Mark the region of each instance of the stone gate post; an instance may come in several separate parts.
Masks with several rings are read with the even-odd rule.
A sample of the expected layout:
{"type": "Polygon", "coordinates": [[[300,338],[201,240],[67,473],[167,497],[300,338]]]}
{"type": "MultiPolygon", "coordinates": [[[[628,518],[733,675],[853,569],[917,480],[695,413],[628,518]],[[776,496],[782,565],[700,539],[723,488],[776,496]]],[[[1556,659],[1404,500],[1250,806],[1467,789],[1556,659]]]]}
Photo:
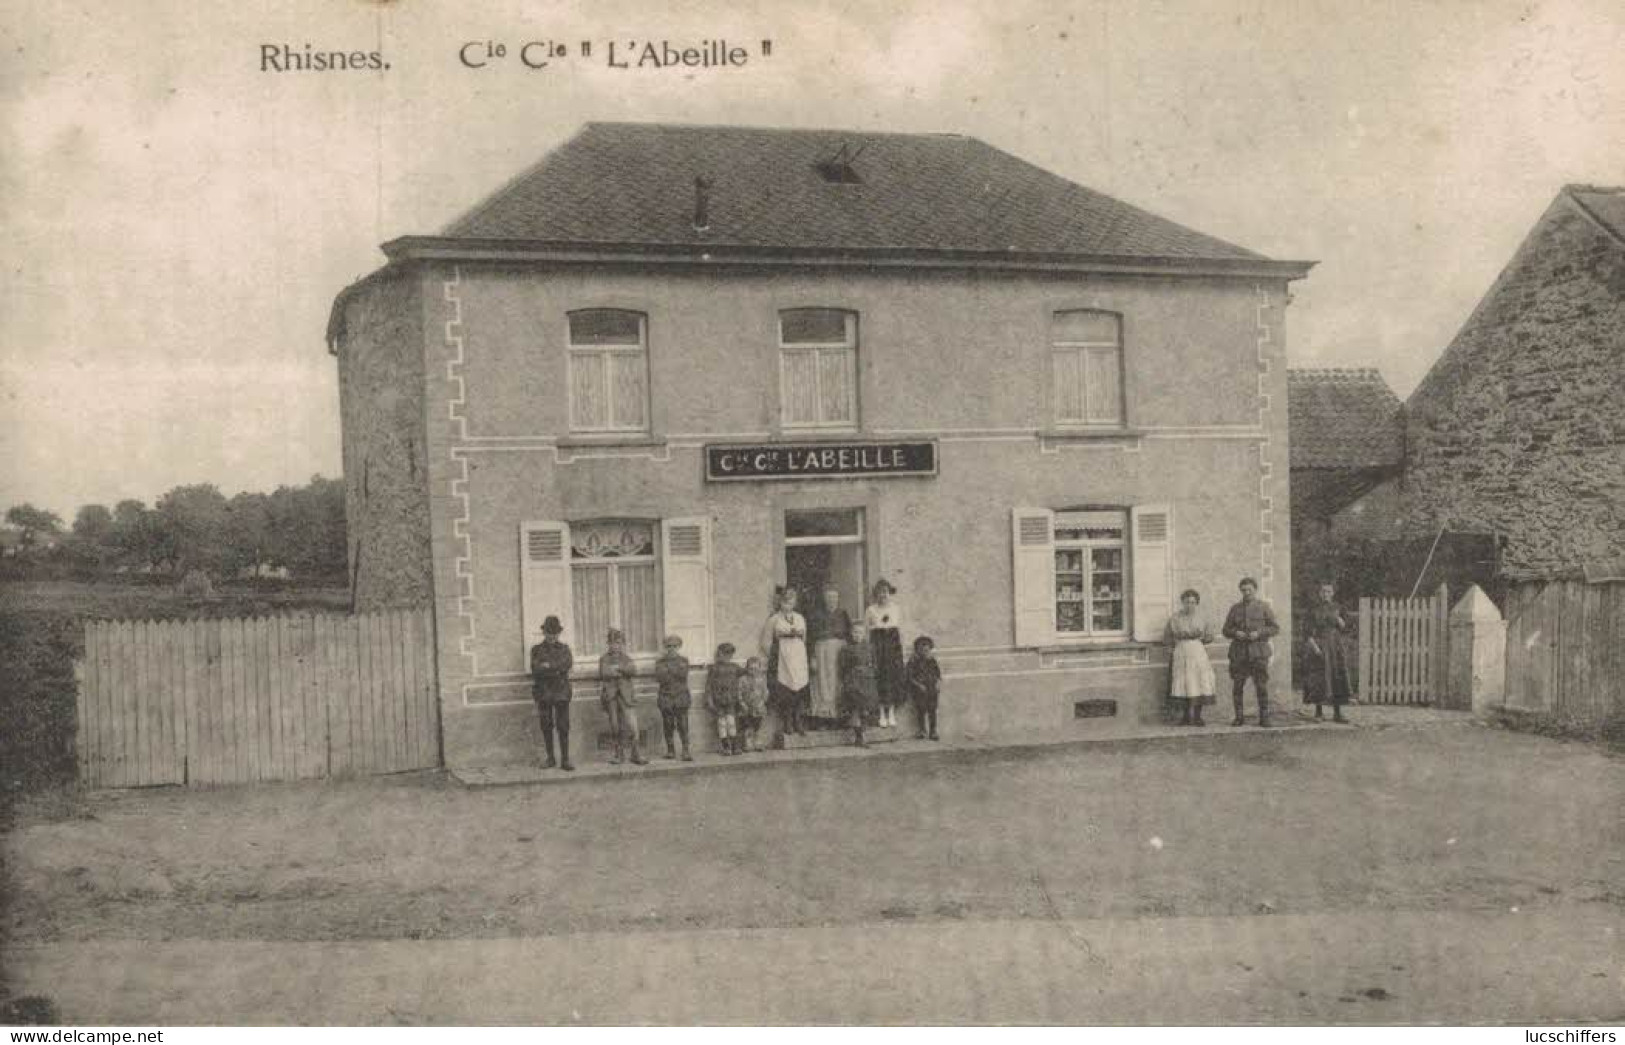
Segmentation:
{"type": "Polygon", "coordinates": [[[1446,707],[1465,710],[1470,708],[1476,714],[1485,715],[1505,704],[1505,660],[1506,624],[1494,604],[1477,585],[1472,585],[1451,611],[1449,617],[1448,673],[1446,707]]]}

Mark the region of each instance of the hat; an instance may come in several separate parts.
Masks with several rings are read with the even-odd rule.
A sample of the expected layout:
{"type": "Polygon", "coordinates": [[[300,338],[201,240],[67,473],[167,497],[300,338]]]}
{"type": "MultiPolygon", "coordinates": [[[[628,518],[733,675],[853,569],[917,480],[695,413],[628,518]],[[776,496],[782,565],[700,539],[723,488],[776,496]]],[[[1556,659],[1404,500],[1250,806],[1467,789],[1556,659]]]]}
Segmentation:
{"type": "Polygon", "coordinates": [[[684,644],[681,637],[674,634],[666,636],[663,642],[664,646],[675,646],[680,647],[684,644]]]}
{"type": "Polygon", "coordinates": [[[608,629],[607,638],[607,642],[625,641],[625,635],[622,629],[613,627],[608,629]]]}
{"type": "Polygon", "coordinates": [[[555,635],[560,634],[564,630],[559,618],[555,615],[549,615],[545,619],[541,627],[542,633],[550,635],[555,635]]]}

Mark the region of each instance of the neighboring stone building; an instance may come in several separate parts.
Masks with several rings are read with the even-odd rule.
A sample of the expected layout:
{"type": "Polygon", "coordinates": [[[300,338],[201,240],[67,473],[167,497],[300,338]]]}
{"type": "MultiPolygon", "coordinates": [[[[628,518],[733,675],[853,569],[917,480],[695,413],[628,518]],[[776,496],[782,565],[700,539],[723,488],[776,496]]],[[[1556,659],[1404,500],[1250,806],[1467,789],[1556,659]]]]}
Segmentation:
{"type": "Polygon", "coordinates": [[[946,674],[942,726],[957,735],[1108,729],[1157,715],[1168,678],[1161,630],[1180,589],[1192,587],[1221,615],[1243,573],[1259,576],[1267,599],[1291,602],[1284,305],[1310,263],[1272,261],[1067,182],[975,140],[953,136],[592,123],[442,233],[387,242],[387,266],[339,295],[328,334],[340,366],[354,584],[359,608],[431,600],[435,612],[445,757],[452,766],[528,758],[533,730],[525,654],[546,614],[562,617],[580,669],[578,735],[591,736],[598,712],[590,677],[605,626],[621,625],[646,669],[664,632],[681,634],[698,673],[724,639],[753,654],[775,583],[837,588],[854,612],[878,577],[896,582],[907,616],[904,639],[934,635],[946,674]]]}
{"type": "Polygon", "coordinates": [[[1587,565],[1625,557],[1625,189],[1568,186],[1558,194],[1458,334],[1407,402],[1407,457],[1401,501],[1408,524],[1423,529],[1493,532],[1501,542],[1500,574],[1508,581],[1581,577],[1587,565]]]}

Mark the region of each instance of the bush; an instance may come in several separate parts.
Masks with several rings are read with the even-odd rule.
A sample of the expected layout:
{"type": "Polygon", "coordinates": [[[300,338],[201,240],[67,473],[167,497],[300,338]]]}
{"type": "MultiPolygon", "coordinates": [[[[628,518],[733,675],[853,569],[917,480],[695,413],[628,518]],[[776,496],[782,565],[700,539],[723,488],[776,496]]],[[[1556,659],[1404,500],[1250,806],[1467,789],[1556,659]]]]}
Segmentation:
{"type": "Polygon", "coordinates": [[[73,660],[82,653],[83,629],[80,620],[72,613],[7,609],[0,611],[0,765],[5,769],[0,784],[7,792],[33,791],[74,781],[77,684],[73,672],[73,660]]]}

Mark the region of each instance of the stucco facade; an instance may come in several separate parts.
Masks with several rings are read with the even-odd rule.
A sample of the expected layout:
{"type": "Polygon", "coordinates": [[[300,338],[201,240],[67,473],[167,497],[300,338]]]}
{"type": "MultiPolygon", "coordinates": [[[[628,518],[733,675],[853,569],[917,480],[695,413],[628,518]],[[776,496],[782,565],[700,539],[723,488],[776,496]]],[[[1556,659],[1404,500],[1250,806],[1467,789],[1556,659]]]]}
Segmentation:
{"type": "MultiPolygon", "coordinates": [[[[1266,597],[1286,606],[1290,566],[1282,284],[1255,280],[959,274],[653,272],[565,266],[519,267],[466,263],[425,264],[414,269],[425,311],[427,471],[446,758],[451,765],[522,760],[534,744],[522,618],[521,525],[528,520],[709,518],[712,638],[753,652],[774,584],[785,577],[784,510],[849,506],[865,512],[868,581],[884,575],[898,585],[915,633],[934,636],[946,672],[942,724],[950,733],[988,736],[1040,728],[1106,730],[1157,715],[1167,675],[1162,645],[1130,639],[1021,648],[1013,638],[1011,511],[1019,507],[1167,504],[1173,513],[1172,584],[1197,589],[1217,617],[1244,573],[1260,577],[1266,597]],[[807,304],[858,311],[861,427],[843,440],[922,439],[938,443],[939,472],[935,477],[719,483],[704,480],[702,447],[732,441],[805,441],[778,428],[777,314],[807,304]],[[648,438],[582,444],[569,439],[565,347],[567,312],[592,307],[628,308],[646,314],[653,423],[648,438]],[[1046,422],[1050,312],[1074,306],[1109,310],[1123,315],[1127,429],[1115,434],[1059,435],[1046,422]],[[1076,719],[1075,703],[1093,697],[1118,701],[1115,717],[1076,719]]],[[[595,687],[578,685],[577,714],[589,736],[596,731],[595,687]]],[[[698,667],[710,650],[688,650],[698,667]]],[[[1277,686],[1288,691],[1284,656],[1277,686]]]]}

